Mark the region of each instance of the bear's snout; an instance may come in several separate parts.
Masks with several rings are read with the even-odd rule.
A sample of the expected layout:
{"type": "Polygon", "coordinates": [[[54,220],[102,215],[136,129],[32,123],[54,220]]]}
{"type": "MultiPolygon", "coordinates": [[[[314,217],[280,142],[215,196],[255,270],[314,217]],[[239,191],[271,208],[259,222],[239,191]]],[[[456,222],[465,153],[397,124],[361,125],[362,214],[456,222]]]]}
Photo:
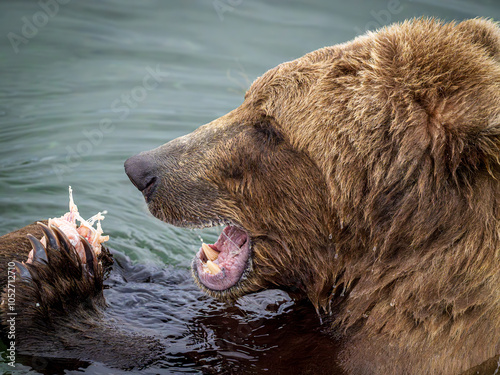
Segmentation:
{"type": "Polygon", "coordinates": [[[156,173],[156,169],[154,159],[149,155],[145,153],[141,153],[131,157],[125,161],[124,165],[126,173],[130,180],[143,194],[147,201],[154,191],[156,187],[156,183],[158,179],[156,173]]]}

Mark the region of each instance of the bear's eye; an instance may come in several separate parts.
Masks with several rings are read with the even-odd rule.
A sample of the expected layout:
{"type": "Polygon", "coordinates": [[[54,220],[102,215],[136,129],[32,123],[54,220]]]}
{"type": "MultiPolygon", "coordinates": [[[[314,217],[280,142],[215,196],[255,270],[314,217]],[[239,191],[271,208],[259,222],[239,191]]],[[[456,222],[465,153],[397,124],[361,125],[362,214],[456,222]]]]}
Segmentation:
{"type": "Polygon", "coordinates": [[[284,142],[284,138],[280,131],[276,128],[274,119],[270,117],[266,116],[253,124],[255,136],[263,145],[275,147],[284,142]]]}
{"type": "Polygon", "coordinates": [[[222,168],[222,172],[225,178],[231,180],[239,180],[243,179],[244,175],[243,169],[241,165],[226,165],[222,168]]]}

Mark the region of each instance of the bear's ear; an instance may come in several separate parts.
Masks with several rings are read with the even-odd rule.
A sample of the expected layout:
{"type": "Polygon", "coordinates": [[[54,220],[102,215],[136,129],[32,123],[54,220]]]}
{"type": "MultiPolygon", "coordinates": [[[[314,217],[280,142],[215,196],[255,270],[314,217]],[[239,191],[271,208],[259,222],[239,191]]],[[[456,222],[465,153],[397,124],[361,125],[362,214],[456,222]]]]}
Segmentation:
{"type": "Polygon", "coordinates": [[[483,18],[477,18],[475,19],[465,20],[457,25],[457,29],[462,32],[465,37],[469,38],[472,43],[486,50],[487,54],[500,62],[500,30],[497,23],[483,18]]]}

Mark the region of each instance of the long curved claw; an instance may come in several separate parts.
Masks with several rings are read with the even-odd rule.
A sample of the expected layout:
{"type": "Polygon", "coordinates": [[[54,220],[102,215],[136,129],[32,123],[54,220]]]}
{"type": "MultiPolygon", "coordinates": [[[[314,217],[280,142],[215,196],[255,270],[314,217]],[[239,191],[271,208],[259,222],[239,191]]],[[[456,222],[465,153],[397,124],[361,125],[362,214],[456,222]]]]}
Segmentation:
{"type": "Polygon", "coordinates": [[[48,246],[53,249],[59,249],[60,245],[58,240],[53,232],[48,226],[43,223],[39,222],[36,223],[40,226],[44,233],[47,243],[48,246]]]}
{"type": "Polygon", "coordinates": [[[82,236],[80,236],[80,238],[83,244],[85,252],[87,269],[91,276],[95,275],[94,260],[94,255],[92,247],[86,238],[82,236]]]}
{"type": "Polygon", "coordinates": [[[21,263],[17,261],[14,261],[16,271],[22,279],[31,280],[32,280],[32,278],[31,274],[27,268],[21,263]]]}
{"type": "Polygon", "coordinates": [[[50,228],[54,233],[59,241],[61,247],[65,250],[68,255],[72,255],[71,254],[72,245],[67,237],[60,229],[53,225],[51,225],[50,228]]]}
{"type": "Polygon", "coordinates": [[[76,252],[76,251],[68,238],[60,229],[53,225],[51,225],[50,228],[58,238],[60,245],[60,247],[64,249],[61,253],[65,254],[74,267],[79,268],[80,263],[80,258],[76,252]]]}
{"type": "Polygon", "coordinates": [[[27,236],[32,245],[34,253],[33,258],[35,261],[48,263],[48,259],[45,247],[43,245],[39,240],[29,233],[27,236]]]}

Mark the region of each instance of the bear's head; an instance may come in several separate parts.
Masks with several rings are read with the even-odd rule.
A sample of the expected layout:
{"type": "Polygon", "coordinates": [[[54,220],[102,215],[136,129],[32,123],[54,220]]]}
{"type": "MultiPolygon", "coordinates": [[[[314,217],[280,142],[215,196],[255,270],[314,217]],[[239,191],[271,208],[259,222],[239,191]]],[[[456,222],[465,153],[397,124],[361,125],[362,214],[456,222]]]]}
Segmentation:
{"type": "Polygon", "coordinates": [[[296,287],[304,277],[312,277],[314,264],[319,260],[329,262],[322,253],[329,236],[329,222],[327,186],[318,167],[305,151],[292,144],[292,140],[273,116],[267,114],[260,97],[249,95],[241,107],[187,135],[174,140],[154,150],[142,153],[127,160],[126,169],[133,182],[143,193],[151,213],[162,220],[180,227],[199,228],[220,225],[224,227],[216,244],[202,246],[192,262],[193,273],[200,286],[211,295],[220,298],[234,298],[246,293],[274,285],[296,287]],[[216,269],[212,271],[206,264],[213,259],[216,269]]]}
{"type": "MultiPolygon", "coordinates": [[[[328,308],[346,292],[359,301],[351,303],[349,317],[341,319],[355,321],[373,310],[376,303],[400,303],[416,297],[411,291],[418,285],[423,291],[439,287],[441,293],[446,293],[451,278],[471,276],[476,271],[498,278],[498,267],[484,261],[494,250],[485,251],[478,259],[465,258],[471,246],[485,247],[499,242],[492,228],[499,220],[500,140],[500,35],[495,24],[484,20],[471,20],[456,24],[443,24],[434,20],[420,19],[394,25],[360,37],[349,43],[321,49],[270,70],[252,84],[241,106],[224,116],[160,147],[132,157],[125,164],[127,175],[144,195],[150,211],[155,217],[177,226],[195,228],[226,225],[215,244],[202,246],[192,262],[193,274],[200,287],[214,297],[225,299],[269,287],[279,287],[304,292],[317,307],[328,308]],[[461,263],[471,269],[471,275],[460,274],[461,263]],[[433,277],[424,276],[432,269],[433,277]]],[[[454,292],[466,295],[470,292],[455,288],[454,292]]],[[[430,299],[421,306],[431,306],[430,299]]]]}

